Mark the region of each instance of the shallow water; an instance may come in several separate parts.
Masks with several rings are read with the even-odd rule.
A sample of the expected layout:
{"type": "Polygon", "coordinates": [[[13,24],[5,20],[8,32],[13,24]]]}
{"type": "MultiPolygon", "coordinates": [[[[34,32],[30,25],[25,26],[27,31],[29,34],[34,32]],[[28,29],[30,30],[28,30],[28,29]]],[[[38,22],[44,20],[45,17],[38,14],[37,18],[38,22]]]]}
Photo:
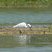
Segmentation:
{"type": "Polygon", "coordinates": [[[17,47],[15,48],[0,48],[0,52],[52,52],[52,47],[17,47]]]}
{"type": "Polygon", "coordinates": [[[39,22],[37,23],[42,22],[52,22],[52,11],[42,11],[32,10],[26,9],[28,10],[24,9],[10,9],[12,10],[8,9],[0,9],[0,24],[4,23],[2,24],[6,23],[9,24],[7,23],[12,24],[12,23],[16,24],[21,22],[34,23],[39,22]]]}
{"type": "MultiPolygon", "coordinates": [[[[35,23],[35,22],[50,22],[51,23],[52,22],[52,11],[42,11],[40,12],[40,11],[34,11],[34,10],[26,10],[24,9],[24,10],[21,9],[21,10],[18,9],[17,11],[16,9],[9,10],[9,9],[2,9],[0,10],[0,24],[4,24],[5,25],[7,23],[7,24],[16,24],[21,22],[27,22],[27,23],[35,23]]],[[[46,46],[45,45],[41,47],[40,46],[36,47],[37,45],[36,46],[32,46],[32,47],[26,47],[26,46],[25,47],[16,47],[17,44],[16,43],[15,41],[17,41],[17,37],[12,37],[12,38],[11,37],[10,38],[6,36],[6,37],[0,37],[0,45],[1,47],[5,45],[7,47],[8,46],[9,47],[11,46],[12,47],[14,45],[15,48],[0,48],[0,52],[52,52],[52,47],[50,46],[48,47],[48,46],[46,46]],[[16,38],[14,39],[14,38],[16,38]],[[16,44],[16,45],[15,45],[16,44]],[[9,45],[9,46],[8,45],[9,45]]],[[[44,36],[41,37],[41,36],[39,36],[37,37],[37,36],[34,37],[35,36],[31,37],[32,39],[31,39],[31,43],[34,43],[34,40],[35,40],[35,42],[37,42],[38,43],[38,40],[39,42],[42,42],[42,41],[47,43],[48,42],[48,43],[50,42],[51,43],[52,42],[52,36],[49,37],[48,35],[47,37],[44,36]],[[32,38],[35,38],[35,39],[32,38]],[[48,42],[48,41],[50,41],[48,42]],[[40,37],[40,38],[39,38],[40,37]],[[46,42],[47,41],[47,42],[46,42]]],[[[26,40],[22,39],[23,37],[21,37],[20,35],[21,39],[19,38],[20,40],[19,41],[21,43],[23,42],[23,43],[26,43],[26,40]]],[[[30,41],[27,40],[27,42],[29,43],[30,41]]],[[[27,37],[25,36],[25,37],[27,37]]],[[[28,37],[29,38],[29,37],[28,37]]],[[[26,38],[25,39],[26,39],[26,38]]]]}

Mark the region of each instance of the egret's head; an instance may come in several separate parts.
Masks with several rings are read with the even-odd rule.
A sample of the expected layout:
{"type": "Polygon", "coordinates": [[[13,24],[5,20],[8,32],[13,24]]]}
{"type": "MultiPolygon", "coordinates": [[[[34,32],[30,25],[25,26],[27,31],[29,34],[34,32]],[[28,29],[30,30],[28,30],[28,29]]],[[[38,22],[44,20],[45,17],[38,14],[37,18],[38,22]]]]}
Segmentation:
{"type": "Polygon", "coordinates": [[[29,28],[30,27],[31,29],[32,25],[28,24],[27,24],[29,28]]]}

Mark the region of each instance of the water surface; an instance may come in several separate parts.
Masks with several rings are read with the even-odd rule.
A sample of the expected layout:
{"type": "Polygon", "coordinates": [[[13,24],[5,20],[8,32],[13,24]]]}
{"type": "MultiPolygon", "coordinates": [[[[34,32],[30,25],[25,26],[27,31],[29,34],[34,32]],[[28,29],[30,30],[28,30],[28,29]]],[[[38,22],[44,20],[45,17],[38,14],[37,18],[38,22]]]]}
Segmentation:
{"type": "Polygon", "coordinates": [[[27,9],[29,10],[23,9],[13,9],[9,10],[11,9],[7,9],[3,10],[5,9],[0,9],[0,22],[1,24],[4,23],[2,24],[7,23],[11,23],[9,24],[15,23],[16,24],[22,22],[33,23],[37,23],[35,22],[39,23],[44,22],[42,23],[48,22],[46,23],[51,23],[52,21],[52,11],[43,11],[31,10],[27,9]]]}
{"type": "MultiPolygon", "coordinates": [[[[21,22],[27,22],[27,23],[36,23],[36,22],[39,22],[40,23],[42,22],[44,23],[44,22],[47,22],[47,23],[52,23],[52,11],[36,11],[36,10],[25,10],[25,9],[20,9],[20,10],[19,9],[17,10],[17,9],[12,9],[12,10],[9,10],[9,9],[0,9],[0,24],[4,24],[5,25],[5,24],[16,24],[21,22]]],[[[0,37],[0,47],[2,47],[2,48],[0,48],[0,52],[52,52],[52,47],[51,46],[49,46],[48,45],[46,46],[46,45],[40,47],[40,46],[36,47],[38,44],[36,44],[36,46],[32,46],[32,47],[30,46],[30,47],[28,47],[26,46],[26,40],[22,39],[23,37],[20,36],[21,38],[19,38],[20,40],[19,40],[19,43],[22,43],[23,42],[25,43],[25,47],[18,47],[16,46],[17,45],[17,37],[16,36],[13,37],[10,36],[10,37],[8,37],[7,36],[5,37],[3,36],[3,37],[0,37]],[[7,47],[7,46],[11,48],[4,48],[6,46],[7,47]],[[4,47],[1,46],[4,46],[4,47]],[[14,38],[16,38],[14,39],[14,38]],[[12,46],[14,46],[12,47],[12,46]],[[11,46],[11,47],[10,47],[11,46]],[[12,47],[12,48],[11,47],[12,47]],[[14,48],[13,48],[14,47],[14,48]]],[[[33,43],[34,43],[36,42],[39,43],[39,42],[44,42],[45,43],[46,42],[46,43],[48,42],[51,43],[52,42],[52,36],[47,36],[47,37],[44,36],[41,37],[41,36],[39,36],[37,37],[37,36],[33,36],[33,37],[32,36],[30,40],[32,41],[30,42],[29,40],[27,41],[28,44],[30,42],[30,45],[32,43],[32,45],[33,45],[33,43]],[[40,38],[39,38],[40,37],[40,38]]],[[[27,39],[26,37],[25,39],[27,39]]],[[[29,39],[29,37],[28,38],[29,39]]]]}
{"type": "Polygon", "coordinates": [[[0,52],[52,52],[52,47],[19,47],[15,48],[2,48],[1,47],[0,52]]]}

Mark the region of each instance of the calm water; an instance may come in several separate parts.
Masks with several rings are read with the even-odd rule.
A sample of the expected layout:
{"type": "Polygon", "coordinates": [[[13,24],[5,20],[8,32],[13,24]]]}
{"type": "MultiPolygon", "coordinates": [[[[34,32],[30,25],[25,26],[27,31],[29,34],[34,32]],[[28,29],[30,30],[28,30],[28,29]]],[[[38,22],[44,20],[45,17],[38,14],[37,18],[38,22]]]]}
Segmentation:
{"type": "Polygon", "coordinates": [[[9,10],[11,9],[7,9],[3,10],[5,9],[0,9],[0,23],[11,23],[9,24],[13,23],[18,24],[16,23],[23,22],[31,23],[42,22],[52,22],[52,11],[42,11],[32,10],[20,9],[22,10],[18,9],[19,10],[15,9],[13,9],[9,10]]]}
{"type": "Polygon", "coordinates": [[[52,52],[52,47],[19,47],[15,48],[2,48],[1,47],[0,52],[52,52]]]}

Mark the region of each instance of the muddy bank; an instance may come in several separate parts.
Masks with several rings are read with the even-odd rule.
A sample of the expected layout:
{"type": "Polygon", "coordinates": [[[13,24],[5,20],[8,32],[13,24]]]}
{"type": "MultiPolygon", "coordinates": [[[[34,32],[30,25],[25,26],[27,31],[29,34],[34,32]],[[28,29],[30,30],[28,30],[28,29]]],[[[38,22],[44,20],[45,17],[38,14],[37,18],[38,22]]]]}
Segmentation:
{"type": "Polygon", "coordinates": [[[32,29],[26,28],[0,28],[0,35],[11,35],[18,34],[16,35],[21,34],[25,34],[29,35],[34,34],[52,34],[52,29],[46,28],[30,28],[32,29]]]}

